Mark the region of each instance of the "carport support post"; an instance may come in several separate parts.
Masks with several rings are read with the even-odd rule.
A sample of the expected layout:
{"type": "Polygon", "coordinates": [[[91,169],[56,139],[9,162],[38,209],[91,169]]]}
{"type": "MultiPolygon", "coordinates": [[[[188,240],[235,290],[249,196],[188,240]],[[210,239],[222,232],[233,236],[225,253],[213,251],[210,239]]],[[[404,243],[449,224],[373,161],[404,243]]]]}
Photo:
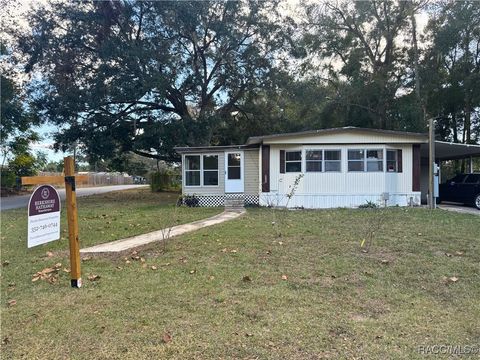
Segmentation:
{"type": "Polygon", "coordinates": [[[66,198],[67,216],[69,237],[71,281],[71,286],[75,288],[81,288],[80,252],[78,222],[78,217],[76,199],[76,189],[74,167],[74,159],[70,156],[64,158],[65,185],[66,191],[66,198]]]}
{"type": "Polygon", "coordinates": [[[428,190],[429,188],[428,197],[428,204],[430,209],[435,209],[434,196],[434,176],[435,154],[435,139],[434,122],[434,118],[430,118],[429,121],[429,183],[428,190]]]}

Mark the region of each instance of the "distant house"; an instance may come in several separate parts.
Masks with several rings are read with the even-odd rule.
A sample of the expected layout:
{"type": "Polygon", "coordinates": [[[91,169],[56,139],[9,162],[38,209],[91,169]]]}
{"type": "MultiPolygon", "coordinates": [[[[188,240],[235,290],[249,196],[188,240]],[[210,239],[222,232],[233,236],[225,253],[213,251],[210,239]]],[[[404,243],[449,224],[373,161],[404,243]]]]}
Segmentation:
{"type": "MultiPolygon", "coordinates": [[[[288,202],[288,207],[319,208],[342,207],[356,207],[369,201],[394,206],[419,205],[426,197],[428,186],[428,134],[350,127],[252,137],[243,145],[195,147],[179,147],[175,150],[182,155],[182,191],[184,195],[194,196],[199,206],[222,206],[230,199],[241,199],[247,205],[252,204],[264,206],[273,205],[286,206],[289,193],[296,179],[300,178],[296,191],[288,202]]],[[[436,141],[436,161],[480,156],[480,146],[447,143],[436,141]]]]}

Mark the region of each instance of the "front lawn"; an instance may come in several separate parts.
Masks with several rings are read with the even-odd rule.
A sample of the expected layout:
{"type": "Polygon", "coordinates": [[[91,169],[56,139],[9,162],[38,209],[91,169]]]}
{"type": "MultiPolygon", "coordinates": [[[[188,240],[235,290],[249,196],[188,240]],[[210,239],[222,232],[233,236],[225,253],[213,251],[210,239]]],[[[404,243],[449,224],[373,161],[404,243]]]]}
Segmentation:
{"type": "MultiPolygon", "coordinates": [[[[319,358],[407,359],[424,358],[418,347],[436,345],[479,345],[480,338],[480,217],[430,210],[393,208],[386,211],[366,210],[291,211],[284,216],[267,209],[251,209],[241,218],[169,240],[166,253],[160,244],[153,244],[127,255],[92,258],[82,263],[85,286],[80,289],[70,289],[68,273],[60,270],[58,281],[52,284],[44,280],[30,281],[34,273],[57,263],[68,264],[68,259],[57,252],[52,258],[44,255],[49,246],[26,251],[25,240],[18,239],[26,223],[23,218],[15,221],[8,212],[2,215],[2,262],[10,261],[2,270],[2,358],[151,359],[171,358],[294,359],[319,358]],[[361,250],[360,243],[367,237],[368,253],[361,250]],[[99,279],[88,281],[90,275],[100,275],[99,279]],[[16,305],[7,306],[8,300],[16,300],[16,305]]],[[[136,204],[124,209],[123,216],[136,224],[140,216],[136,204]]],[[[193,217],[205,217],[218,210],[188,209],[193,217]]],[[[93,214],[84,214],[86,226],[100,222],[93,214]]],[[[156,218],[144,212],[153,230],[156,218]]]]}

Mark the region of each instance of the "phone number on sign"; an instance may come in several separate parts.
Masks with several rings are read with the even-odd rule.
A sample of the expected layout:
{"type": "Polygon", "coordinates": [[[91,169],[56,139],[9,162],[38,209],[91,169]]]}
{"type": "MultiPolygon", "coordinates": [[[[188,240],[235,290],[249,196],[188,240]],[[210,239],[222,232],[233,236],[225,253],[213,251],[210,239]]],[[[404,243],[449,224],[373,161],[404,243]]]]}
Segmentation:
{"type": "Polygon", "coordinates": [[[42,230],[53,228],[56,228],[60,225],[56,222],[52,222],[52,223],[45,224],[37,226],[35,226],[31,227],[31,232],[33,233],[42,230]]]}

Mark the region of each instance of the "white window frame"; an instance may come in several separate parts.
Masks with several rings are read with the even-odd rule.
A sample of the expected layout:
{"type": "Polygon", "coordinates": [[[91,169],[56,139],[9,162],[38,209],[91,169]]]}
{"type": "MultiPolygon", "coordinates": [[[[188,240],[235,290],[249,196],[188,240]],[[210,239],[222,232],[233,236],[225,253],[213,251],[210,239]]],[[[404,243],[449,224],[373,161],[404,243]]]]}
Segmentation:
{"type": "MultiPolygon", "coordinates": [[[[182,181],[185,188],[199,188],[204,187],[211,188],[220,187],[220,157],[218,153],[198,153],[196,154],[185,154],[183,160],[183,177],[182,181]],[[217,156],[217,178],[218,180],[217,185],[204,185],[204,156],[217,156]],[[186,169],[186,156],[200,156],[200,170],[190,170],[186,169]],[[200,185],[186,185],[186,178],[187,180],[186,173],[190,171],[200,172],[200,185]]],[[[210,169],[205,170],[214,172],[216,170],[210,169]]]]}
{"type": "Polygon", "coordinates": [[[306,149],[305,150],[305,173],[341,173],[342,171],[342,150],[337,148],[333,149],[325,148],[320,149],[312,148],[308,148],[306,149]],[[320,151],[322,154],[322,160],[308,160],[307,157],[307,152],[309,152],[310,151],[320,151]],[[308,171],[307,168],[307,162],[320,162],[321,164],[321,170],[319,171],[308,171]],[[337,152],[341,155],[339,160],[326,160],[325,157],[325,152],[328,152],[326,151],[337,152]],[[337,170],[333,171],[326,171],[326,163],[328,162],[332,163],[333,162],[338,163],[340,164],[340,168],[337,172],[337,170]]]}
{"type": "MultiPolygon", "coordinates": [[[[398,151],[400,149],[393,149],[387,148],[385,151],[385,172],[390,173],[397,173],[399,172],[398,170],[399,166],[398,151]],[[388,156],[388,152],[391,151],[395,153],[395,170],[393,171],[388,171],[388,161],[389,163],[388,156]]],[[[392,159],[391,161],[393,161],[392,159]]]]}
{"type": "Polygon", "coordinates": [[[200,154],[186,154],[184,155],[183,164],[184,164],[183,169],[183,179],[184,187],[187,188],[198,188],[202,186],[202,162],[203,156],[200,154]],[[192,170],[186,169],[186,158],[190,156],[191,157],[195,156],[200,157],[200,168],[197,170],[192,170]],[[200,178],[199,185],[187,185],[186,179],[187,181],[186,173],[188,172],[199,172],[200,174],[200,178]]]}
{"type": "Polygon", "coordinates": [[[201,186],[206,187],[218,187],[220,182],[220,163],[219,154],[211,153],[203,153],[201,159],[201,186]],[[212,169],[204,169],[204,156],[216,156],[217,158],[217,185],[204,185],[204,172],[207,171],[213,172],[216,170],[212,169]]]}
{"type": "Polygon", "coordinates": [[[302,173],[303,171],[303,160],[304,158],[302,149],[299,149],[295,150],[285,150],[285,173],[302,173]],[[287,163],[297,163],[300,162],[300,170],[298,171],[287,171],[287,163]],[[287,158],[287,153],[293,153],[291,152],[296,152],[300,153],[300,160],[292,160],[288,161],[287,158]]]}
{"type": "Polygon", "coordinates": [[[385,149],[383,148],[368,148],[370,149],[365,149],[365,168],[364,166],[365,172],[374,173],[378,173],[385,172],[385,149]],[[369,160],[368,156],[367,158],[368,152],[369,151],[381,151],[382,153],[382,159],[380,160],[369,160]],[[373,162],[377,163],[381,162],[382,164],[382,170],[370,171],[368,171],[368,164],[369,162],[373,163],[373,162]]]}
{"type": "MultiPolygon", "coordinates": [[[[384,148],[374,147],[376,148],[347,148],[347,172],[356,173],[382,173],[386,172],[386,149],[384,148]],[[382,151],[383,158],[381,159],[382,163],[382,170],[372,171],[368,171],[368,165],[367,167],[369,161],[367,155],[368,151],[382,151]],[[349,151],[363,151],[363,159],[357,159],[349,160],[349,151]],[[349,170],[349,162],[363,162],[363,170],[355,171],[357,170],[349,170]]],[[[380,160],[370,160],[370,162],[380,162],[380,160]]],[[[397,166],[398,169],[398,163],[397,166]]]]}
{"type": "Polygon", "coordinates": [[[324,163],[323,166],[323,172],[328,173],[341,173],[342,171],[342,150],[340,149],[323,149],[323,151],[322,158],[324,163]],[[339,153],[340,155],[340,159],[338,160],[327,160],[325,157],[325,152],[328,151],[334,151],[339,153]],[[326,171],[326,162],[338,162],[340,165],[340,170],[336,171],[326,171]]]}

